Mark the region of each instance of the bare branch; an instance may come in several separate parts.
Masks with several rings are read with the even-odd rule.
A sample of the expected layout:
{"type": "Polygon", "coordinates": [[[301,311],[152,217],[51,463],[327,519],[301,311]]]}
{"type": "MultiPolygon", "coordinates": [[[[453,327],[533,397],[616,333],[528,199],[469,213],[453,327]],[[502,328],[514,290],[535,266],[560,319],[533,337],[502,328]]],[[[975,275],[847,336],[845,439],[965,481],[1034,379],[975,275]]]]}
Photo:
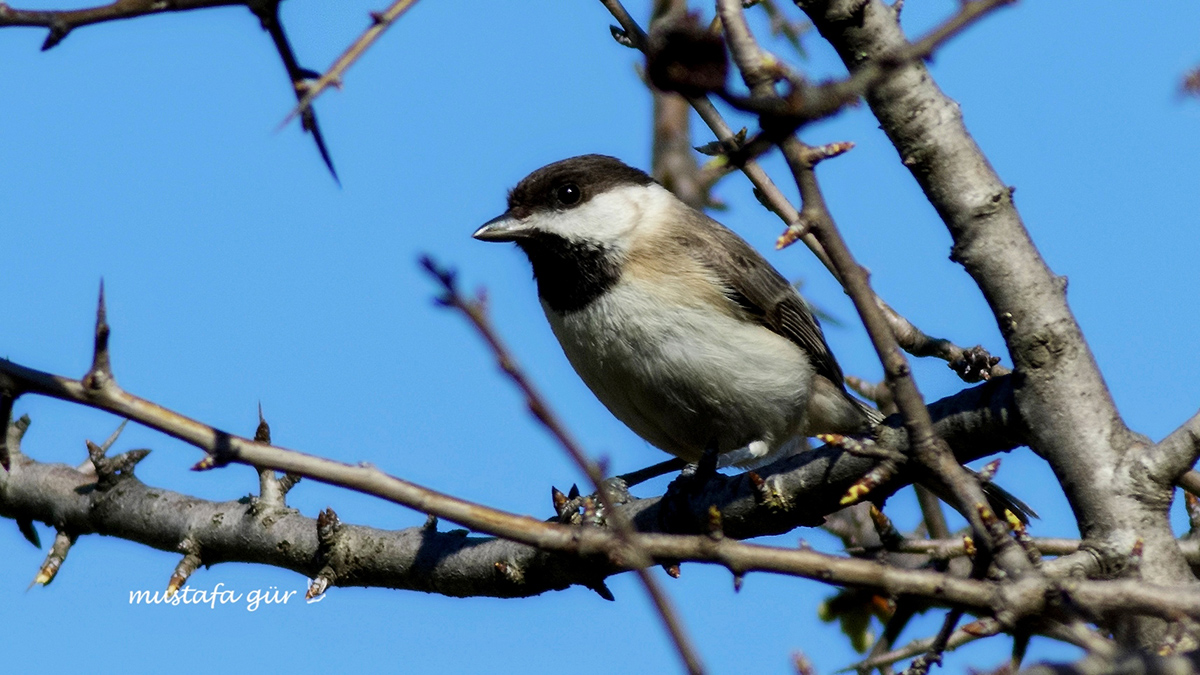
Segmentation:
{"type": "Polygon", "coordinates": [[[1169,485],[1178,482],[1182,485],[1181,475],[1187,473],[1200,457],[1200,411],[1150,450],[1147,457],[1156,479],[1169,485]]]}
{"type": "Polygon", "coordinates": [[[371,12],[371,24],[334,62],[326,72],[313,81],[297,82],[298,103],[280,124],[281,129],[298,116],[303,117],[310,109],[313,102],[331,86],[341,88],[343,75],[373,44],[392,24],[414,4],[417,0],[395,0],[384,12],[371,12]]]}
{"type": "MultiPolygon", "coordinates": [[[[246,7],[258,17],[263,28],[270,36],[285,67],[298,99],[303,100],[307,80],[319,75],[299,65],[278,16],[279,0],[118,0],[110,4],[77,10],[26,10],[14,9],[0,1],[0,27],[17,26],[35,26],[50,29],[42,48],[43,52],[58,44],[75,28],[97,23],[134,18],[153,14],[238,5],[246,7]]],[[[335,181],[339,181],[314,112],[307,105],[299,112],[303,130],[312,134],[322,159],[335,181]]]]}
{"type": "MultiPolygon", "coordinates": [[[[1031,240],[1012,201],[1012,190],[1003,183],[964,126],[959,106],[944,95],[923,63],[914,61],[895,68],[867,92],[867,102],[904,162],[945,223],[953,239],[952,259],[962,264],[981,289],[994,314],[1022,382],[1019,401],[1031,434],[1031,447],[1049,461],[1064,488],[1084,537],[1097,544],[1092,553],[1113,557],[1113,571],[1124,568],[1119,559],[1140,539],[1149,553],[1139,573],[1147,582],[1190,585],[1195,579],[1177,547],[1166,516],[1166,502],[1154,494],[1169,498],[1169,483],[1149,490],[1129,484],[1132,473],[1144,478],[1145,472],[1116,470],[1119,463],[1139,464],[1140,456],[1124,457],[1132,448],[1142,457],[1154,449],[1126,428],[1081,331],[1066,302],[1064,282],[1049,269],[1031,240]]],[[[822,35],[828,39],[852,74],[880,67],[874,63],[910,47],[889,6],[879,0],[805,0],[801,5],[822,35]]],[[[1156,644],[1165,625],[1157,623],[1122,633],[1141,646],[1156,644]]]]}
{"type": "Polygon", "coordinates": [[[423,256],[420,263],[442,287],[442,294],[438,299],[439,304],[455,309],[465,316],[491,349],[500,368],[521,391],[531,414],[548,430],[591,483],[604,508],[604,515],[625,548],[624,554],[629,560],[656,609],[680,657],[690,674],[698,675],[704,668],[670,600],[648,570],[651,561],[632,543],[630,524],[618,510],[612,489],[606,482],[605,471],[600,464],[590,459],[524,372],[494,329],[487,314],[485,296],[481,290],[476,300],[468,300],[458,291],[455,272],[441,267],[428,256],[423,256]]]}
{"type": "MultiPolygon", "coordinates": [[[[737,166],[752,183],[761,202],[782,220],[786,229],[781,238],[787,241],[798,239],[806,245],[834,277],[838,278],[837,272],[820,244],[812,234],[807,231],[807,226],[797,210],[761,166],[752,158],[747,158],[737,166]]],[[[688,102],[712,131],[727,154],[732,154],[740,150],[744,142],[727,123],[707,97],[686,98],[688,102]]],[[[600,0],[619,23],[631,46],[643,52],[647,51],[647,35],[618,0],[600,0]]],[[[907,320],[897,316],[896,323],[911,325],[907,320]]],[[[889,306],[885,311],[890,315],[896,313],[889,306]]]]}
{"type": "Polygon", "coordinates": [[[174,0],[168,3],[157,0],[118,0],[110,4],[82,9],[66,10],[27,10],[15,9],[4,3],[0,3],[0,27],[17,26],[40,27],[49,29],[49,33],[42,47],[43,51],[53,48],[75,28],[103,22],[133,18],[157,13],[186,11],[206,8],[248,4],[247,0],[174,0]]]}

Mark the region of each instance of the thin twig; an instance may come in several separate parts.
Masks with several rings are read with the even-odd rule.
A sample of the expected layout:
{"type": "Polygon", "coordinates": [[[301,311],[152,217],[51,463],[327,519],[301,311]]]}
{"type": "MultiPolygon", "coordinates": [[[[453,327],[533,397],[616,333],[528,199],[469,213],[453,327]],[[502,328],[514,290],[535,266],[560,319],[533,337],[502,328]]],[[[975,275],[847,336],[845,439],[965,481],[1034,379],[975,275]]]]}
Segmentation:
{"type": "Polygon", "coordinates": [[[426,255],[421,260],[421,265],[441,285],[443,293],[438,298],[439,304],[455,309],[465,316],[491,349],[500,368],[522,392],[531,413],[552,435],[590,481],[604,508],[604,514],[622,544],[629,549],[626,553],[652,601],[686,668],[695,675],[705,671],[702,663],[669,599],[648,570],[652,560],[632,542],[633,528],[617,509],[601,465],[589,458],[521,368],[492,325],[486,310],[486,303],[482,292],[474,299],[467,299],[458,290],[455,273],[440,266],[426,255]]]}
{"type": "MultiPolygon", "coordinates": [[[[302,98],[306,81],[317,74],[300,66],[280,21],[278,11],[280,0],[118,0],[110,4],[74,10],[24,10],[12,8],[0,1],[0,27],[17,26],[45,27],[50,31],[42,46],[43,51],[56,46],[75,28],[98,23],[134,18],[154,14],[239,5],[246,7],[259,18],[262,28],[269,34],[284,65],[296,96],[302,98]]],[[[314,112],[306,106],[301,114],[303,130],[312,134],[322,159],[335,181],[340,183],[314,112]]]]}
{"type": "MultiPolygon", "coordinates": [[[[386,474],[371,465],[350,465],[257,442],[210,427],[122,390],[110,376],[97,387],[86,387],[82,381],[44,373],[0,358],[0,371],[15,394],[39,394],[111,412],[162,432],[209,452],[197,469],[213,468],[233,462],[305,475],[319,481],[356,490],[499,537],[547,550],[585,556],[604,555],[621,569],[619,561],[626,548],[615,532],[607,528],[567,526],[509,513],[446,495],[386,474]]],[[[833,556],[802,549],[787,549],[747,544],[728,537],[630,533],[634,545],[656,561],[702,561],[720,564],[739,574],[755,571],[769,571],[819,580],[828,583],[857,586],[893,595],[919,595],[981,613],[1003,612],[1012,620],[1043,613],[1056,588],[1054,581],[1032,576],[1006,582],[1002,588],[993,582],[958,578],[926,570],[908,570],[872,561],[833,556]]],[[[1070,590],[1072,605],[1094,615],[1115,612],[1173,619],[1181,614],[1200,619],[1200,591],[1148,584],[1140,580],[1102,581],[1073,581],[1070,590]]],[[[85,526],[91,516],[83,512],[85,526]]]]}
{"type": "MultiPolygon", "coordinates": [[[[788,230],[800,233],[798,237],[813,253],[836,279],[840,280],[838,273],[821,245],[811,232],[807,231],[798,211],[756,160],[748,159],[737,167],[749,179],[765,206],[782,220],[788,230]]],[[[708,97],[686,97],[689,103],[727,151],[735,150],[742,144],[736,141],[737,135],[708,97]]],[[[647,34],[631,16],[619,0],[600,0],[620,25],[631,46],[643,52],[647,50],[647,34]]],[[[896,323],[912,324],[902,317],[896,316],[896,323]]],[[[888,315],[895,314],[893,308],[887,307],[888,315]]]]}
{"type": "Polygon", "coordinates": [[[299,95],[297,104],[281,123],[280,128],[284,127],[292,120],[308,111],[315,100],[331,86],[341,87],[343,75],[402,14],[404,14],[417,0],[396,0],[384,12],[372,12],[370,16],[372,21],[371,25],[357,38],[346,49],[334,62],[326,72],[313,81],[309,81],[296,88],[299,95]]]}

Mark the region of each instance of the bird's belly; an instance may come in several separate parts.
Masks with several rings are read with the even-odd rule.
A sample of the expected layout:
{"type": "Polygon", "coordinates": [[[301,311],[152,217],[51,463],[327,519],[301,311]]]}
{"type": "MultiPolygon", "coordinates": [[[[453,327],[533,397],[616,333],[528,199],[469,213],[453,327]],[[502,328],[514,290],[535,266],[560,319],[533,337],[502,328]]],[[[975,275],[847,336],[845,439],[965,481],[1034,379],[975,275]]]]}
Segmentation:
{"type": "Polygon", "coordinates": [[[546,309],[550,324],[574,369],[612,414],[654,446],[688,460],[695,460],[711,445],[724,453],[761,440],[771,452],[800,432],[813,370],[799,348],[790,341],[765,328],[713,310],[653,302],[634,284],[619,284],[584,309],[562,315],[546,309]]]}

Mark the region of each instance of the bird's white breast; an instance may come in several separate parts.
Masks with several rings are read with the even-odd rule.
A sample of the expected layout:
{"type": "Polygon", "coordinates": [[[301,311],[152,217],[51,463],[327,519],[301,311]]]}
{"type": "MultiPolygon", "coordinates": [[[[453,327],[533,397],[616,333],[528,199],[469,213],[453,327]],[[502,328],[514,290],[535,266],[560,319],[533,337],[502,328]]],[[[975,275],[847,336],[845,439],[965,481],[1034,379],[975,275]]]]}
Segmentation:
{"type": "Polygon", "coordinates": [[[802,351],[787,339],[759,325],[715,309],[694,293],[696,280],[686,275],[646,278],[626,274],[612,289],[583,309],[561,315],[546,307],[547,317],[570,362],[587,385],[616,417],[653,445],[688,460],[696,460],[712,443],[723,453],[760,441],[772,453],[800,433],[813,371],[802,351]]]}

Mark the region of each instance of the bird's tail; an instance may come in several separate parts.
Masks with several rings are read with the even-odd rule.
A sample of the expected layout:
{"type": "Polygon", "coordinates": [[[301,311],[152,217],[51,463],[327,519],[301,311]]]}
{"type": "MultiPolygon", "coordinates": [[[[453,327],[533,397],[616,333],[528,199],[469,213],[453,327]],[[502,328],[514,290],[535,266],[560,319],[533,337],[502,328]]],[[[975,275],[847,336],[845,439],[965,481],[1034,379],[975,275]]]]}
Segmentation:
{"type": "Polygon", "coordinates": [[[885,418],[882,412],[870,405],[853,396],[847,394],[847,396],[863,414],[869,427],[868,431],[873,431],[885,418]]]}
{"type": "MultiPolygon", "coordinates": [[[[1031,518],[1040,518],[1034,509],[1017,497],[992,481],[981,481],[981,488],[993,511],[1002,517],[1006,511],[1010,511],[1024,524],[1028,524],[1031,518]]],[[[869,427],[864,433],[874,433],[878,425],[882,423],[884,416],[879,410],[848,394],[846,395],[861,411],[869,427]]],[[[977,477],[977,473],[968,468],[968,472],[977,477]]]]}
{"type": "MultiPolygon", "coordinates": [[[[1007,511],[1011,512],[1024,524],[1028,524],[1031,518],[1041,518],[1034,509],[1017,497],[992,481],[984,481],[981,485],[984,494],[994,512],[1002,516],[1007,511]]],[[[971,473],[977,476],[977,472],[967,469],[971,473]]]]}

